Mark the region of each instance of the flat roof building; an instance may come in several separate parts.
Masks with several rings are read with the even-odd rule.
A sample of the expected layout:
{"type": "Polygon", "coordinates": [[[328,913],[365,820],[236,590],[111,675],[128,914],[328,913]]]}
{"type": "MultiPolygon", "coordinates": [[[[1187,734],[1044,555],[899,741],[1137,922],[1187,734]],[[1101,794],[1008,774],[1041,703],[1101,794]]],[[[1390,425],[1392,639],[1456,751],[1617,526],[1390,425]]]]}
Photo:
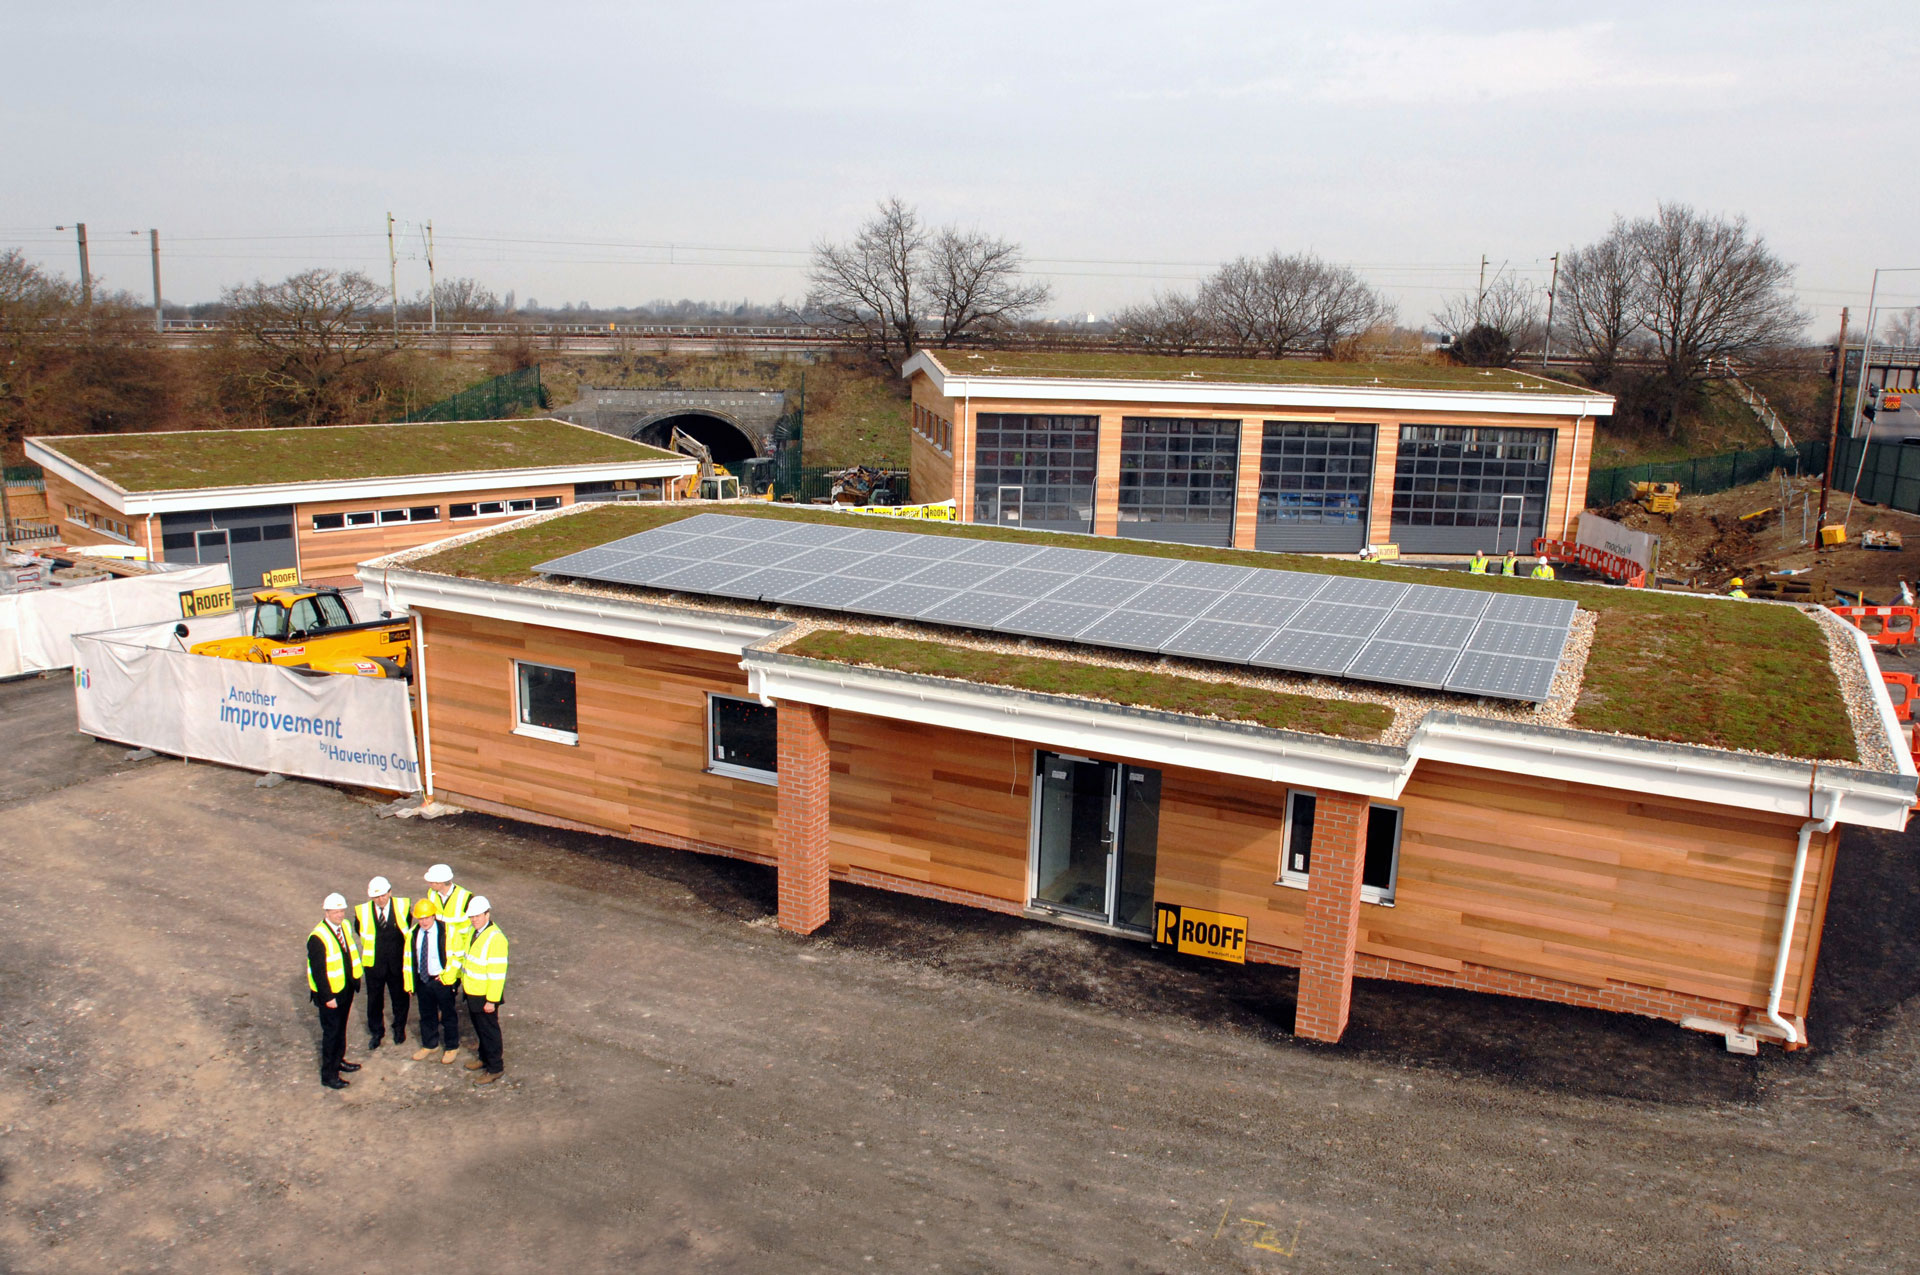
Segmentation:
{"type": "Polygon", "coordinates": [[[349,576],[361,560],[451,535],[468,525],[484,526],[589,499],[646,489],[658,496],[697,466],[686,457],[557,420],[535,419],[38,437],[26,438],[26,457],[44,468],[49,516],[70,546],[131,545],[158,562],[230,563],[237,588],[259,587],[266,572],[293,569],[310,581],[349,576]]]}
{"type": "Polygon", "coordinates": [[[915,501],[954,500],[960,521],[1207,545],[1303,552],[1356,553],[1369,544],[1395,543],[1405,554],[1529,551],[1537,537],[1569,539],[1582,506],[1596,420],[1614,410],[1610,396],[1508,369],[1478,369],[1420,362],[1352,363],[1103,354],[920,350],[902,368],[912,387],[911,483],[915,501]]]}
{"type": "Polygon", "coordinates": [[[363,565],[362,581],[416,618],[424,781],[439,800],[482,811],[773,865],[780,925],[804,934],[827,922],[829,883],[854,883],[1170,945],[1189,953],[1299,967],[1298,1033],[1338,1040],[1356,977],[1417,982],[1636,1013],[1747,1039],[1801,1042],[1842,824],[1899,829],[1915,799],[1915,771],[1859,633],[1830,615],[1787,606],[995,527],[884,522],[838,511],[711,504],[580,509],[363,565]],[[1455,678],[1477,658],[1492,680],[1455,678]]]}

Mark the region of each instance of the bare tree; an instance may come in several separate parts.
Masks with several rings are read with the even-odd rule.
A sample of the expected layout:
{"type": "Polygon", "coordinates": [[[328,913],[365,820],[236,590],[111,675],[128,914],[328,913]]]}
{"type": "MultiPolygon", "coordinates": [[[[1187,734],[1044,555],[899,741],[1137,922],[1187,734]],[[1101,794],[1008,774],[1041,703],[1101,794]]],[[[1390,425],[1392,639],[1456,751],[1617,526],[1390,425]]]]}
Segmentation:
{"type": "MultiPolygon", "coordinates": [[[[468,276],[436,281],[433,292],[433,313],[440,322],[489,322],[498,317],[502,309],[499,297],[468,276]]],[[[401,305],[402,316],[410,320],[425,320],[430,314],[426,292],[401,305]]]]}
{"type": "Polygon", "coordinates": [[[1638,257],[1631,228],[1618,216],[1606,236],[1585,248],[1570,250],[1562,254],[1555,327],[1586,362],[1590,378],[1599,386],[1612,381],[1620,355],[1641,327],[1643,305],[1638,257]]]}
{"type": "Polygon", "coordinates": [[[1892,312],[1878,324],[1873,337],[1876,346],[1905,347],[1920,347],[1920,306],[1892,312]]]}
{"type": "Polygon", "coordinates": [[[392,356],[393,337],[375,322],[389,301],[385,287],[359,273],[313,269],[272,284],[260,282],[229,288],[223,295],[233,355],[226,370],[263,416],[301,424],[336,423],[347,419],[379,392],[374,388],[381,366],[392,356]]]}
{"type": "Polygon", "coordinates": [[[1312,254],[1274,254],[1258,259],[1243,257],[1221,266],[1202,283],[1197,304],[1218,340],[1247,354],[1276,358],[1310,352],[1329,357],[1373,327],[1392,320],[1394,310],[1350,268],[1328,264],[1312,254]]]}
{"type": "Polygon", "coordinates": [[[809,276],[807,308],[850,334],[871,354],[898,367],[920,346],[918,311],[925,305],[919,294],[929,236],[916,211],[895,197],[880,204],[878,214],[863,226],[850,244],[817,243],[809,276]]]}
{"type": "Polygon", "coordinates": [[[1456,361],[1475,366],[1506,366],[1516,352],[1538,342],[1543,334],[1543,301],[1538,289],[1502,271],[1484,291],[1469,291],[1450,298],[1431,317],[1436,326],[1452,337],[1449,354],[1456,361]]]}
{"type": "Polygon", "coordinates": [[[1660,364],[1660,422],[1672,433],[1682,403],[1707,380],[1713,362],[1752,356],[1795,339],[1809,319],[1789,292],[1792,268],[1769,251],[1763,238],[1750,232],[1744,217],[1729,219],[1699,214],[1684,204],[1662,204],[1654,217],[1634,222],[1629,231],[1639,269],[1642,325],[1651,336],[1660,364]]]}
{"type": "Polygon", "coordinates": [[[1214,325],[1195,298],[1183,293],[1161,293],[1148,303],[1125,308],[1113,317],[1113,326],[1117,334],[1162,353],[1173,355],[1188,354],[1202,349],[1213,343],[1214,325]]]}
{"type": "Polygon", "coordinates": [[[954,340],[1000,329],[1032,313],[1052,297],[1048,283],[1022,278],[1023,258],[1018,245],[977,232],[948,227],[935,232],[928,246],[921,271],[922,294],[940,314],[940,344],[949,346],[954,340]]]}
{"type": "Polygon", "coordinates": [[[1397,320],[1397,310],[1350,268],[1323,265],[1314,306],[1314,337],[1317,351],[1328,359],[1353,357],[1363,337],[1381,328],[1390,328],[1397,320]]]}

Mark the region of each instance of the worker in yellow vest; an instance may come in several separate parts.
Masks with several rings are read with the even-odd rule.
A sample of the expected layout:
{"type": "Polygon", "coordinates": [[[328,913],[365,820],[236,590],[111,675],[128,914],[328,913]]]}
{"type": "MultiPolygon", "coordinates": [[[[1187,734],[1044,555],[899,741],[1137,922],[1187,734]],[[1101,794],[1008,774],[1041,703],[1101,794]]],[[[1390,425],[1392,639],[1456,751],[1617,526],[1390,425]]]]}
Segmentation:
{"type": "Polygon", "coordinates": [[[433,897],[423,897],[413,904],[413,926],[404,969],[409,991],[416,994],[420,1007],[419,1028],[421,1047],[412,1054],[413,1061],[424,1061],[439,1053],[439,1062],[449,1065],[457,1059],[460,1035],[456,996],[460,975],[460,953],[453,943],[451,927],[439,916],[433,897]]]}
{"type": "Polygon", "coordinates": [[[342,1089],[350,1084],[339,1073],[357,1071],[360,1065],[345,1061],[346,1031],[353,997],[363,975],[359,944],[347,919],[347,902],[338,892],[327,895],[323,902],[323,918],[310,933],[307,942],[307,977],[312,1002],[318,1011],[321,1032],[320,1051],[320,1082],[330,1089],[342,1089]]]}
{"type": "Polygon", "coordinates": [[[1531,578],[1543,580],[1552,580],[1556,578],[1554,569],[1549,559],[1543,556],[1536,560],[1536,564],[1530,573],[1531,578]]]}
{"type": "Polygon", "coordinates": [[[1503,560],[1500,575],[1507,577],[1517,577],[1517,571],[1518,561],[1516,552],[1509,550],[1503,560]]]}
{"type": "Polygon", "coordinates": [[[472,939],[461,956],[461,974],[469,1012],[476,1035],[479,1058],[466,1064],[468,1070],[480,1073],[474,1077],[477,1084],[493,1084],[503,1072],[503,1047],[498,1015],[507,976],[509,944],[506,935],[492,923],[490,901],[478,895],[469,901],[466,917],[473,929],[472,939]]]}
{"type": "Polygon", "coordinates": [[[457,948],[464,950],[472,929],[465,920],[472,893],[454,882],[451,867],[443,863],[430,866],[425,875],[438,916],[448,925],[457,948]]]}
{"type": "Polygon", "coordinates": [[[370,1037],[369,1050],[377,1050],[384,1040],[386,1003],[391,1003],[395,1043],[405,1043],[410,991],[403,974],[411,933],[410,898],[392,896],[390,882],[383,876],[376,876],[368,882],[368,900],[355,907],[355,929],[360,941],[360,958],[369,1000],[365,1013],[370,1037]]]}
{"type": "Polygon", "coordinates": [[[1748,599],[1749,595],[1744,590],[1744,582],[1742,577],[1733,577],[1729,583],[1729,591],[1727,596],[1738,599],[1748,599]]]}
{"type": "Polygon", "coordinates": [[[1484,552],[1476,549],[1470,562],[1469,569],[1470,574],[1479,575],[1487,575],[1489,561],[1484,552]]]}

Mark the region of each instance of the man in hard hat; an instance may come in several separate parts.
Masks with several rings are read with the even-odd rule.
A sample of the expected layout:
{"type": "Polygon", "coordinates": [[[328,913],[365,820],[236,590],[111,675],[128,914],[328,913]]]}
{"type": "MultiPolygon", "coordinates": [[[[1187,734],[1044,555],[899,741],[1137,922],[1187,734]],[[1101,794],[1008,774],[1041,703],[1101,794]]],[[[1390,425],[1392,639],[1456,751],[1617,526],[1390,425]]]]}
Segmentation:
{"type": "Polygon", "coordinates": [[[503,1072],[503,1051],[498,1010],[503,997],[508,965],[508,939],[492,922],[489,899],[475,895],[467,905],[466,918],[473,930],[472,937],[461,956],[461,978],[476,1036],[479,1058],[466,1064],[468,1070],[479,1072],[474,1081],[481,1085],[495,1082],[503,1072]]]}
{"type": "Polygon", "coordinates": [[[1533,579],[1552,580],[1556,578],[1554,569],[1549,559],[1543,556],[1536,559],[1536,563],[1530,574],[1533,579]]]}
{"type": "Polygon", "coordinates": [[[1489,561],[1483,550],[1476,549],[1470,562],[1469,567],[1470,574],[1479,575],[1487,575],[1489,561]]]}
{"type": "Polygon", "coordinates": [[[1750,596],[1744,591],[1744,580],[1740,577],[1733,577],[1729,583],[1729,590],[1727,596],[1738,599],[1746,599],[1750,596]]]}
{"type": "Polygon", "coordinates": [[[423,897],[413,904],[413,921],[406,968],[410,989],[417,993],[420,1010],[419,1033],[421,1047],[412,1054],[413,1061],[424,1061],[438,1054],[440,1063],[450,1064],[457,1059],[460,1035],[456,994],[460,973],[459,951],[454,947],[449,925],[440,917],[433,897],[423,897]]]}
{"type": "Polygon", "coordinates": [[[1506,577],[1516,577],[1518,573],[1518,560],[1516,551],[1508,550],[1502,562],[1500,574],[1506,577]]]}
{"type": "Polygon", "coordinates": [[[314,927],[307,940],[307,975],[312,1002],[317,1008],[321,1030],[320,1067],[321,1083],[332,1090],[346,1088],[348,1083],[339,1073],[357,1071],[360,1065],[345,1061],[346,1032],[351,1005],[363,972],[357,939],[347,921],[347,902],[337,891],[323,899],[323,920],[314,927]]]}
{"type": "Polygon", "coordinates": [[[472,894],[466,888],[455,884],[450,866],[443,863],[430,866],[425,875],[437,913],[450,927],[453,937],[462,948],[471,930],[465,919],[472,894]]]}
{"type": "Polygon", "coordinates": [[[376,876],[367,883],[368,900],[355,907],[355,925],[369,1002],[365,1012],[370,1037],[369,1050],[377,1050],[384,1040],[386,1020],[385,1005],[391,1002],[395,1043],[405,1043],[410,991],[404,972],[411,926],[411,899],[393,897],[390,882],[383,876],[376,876]]]}

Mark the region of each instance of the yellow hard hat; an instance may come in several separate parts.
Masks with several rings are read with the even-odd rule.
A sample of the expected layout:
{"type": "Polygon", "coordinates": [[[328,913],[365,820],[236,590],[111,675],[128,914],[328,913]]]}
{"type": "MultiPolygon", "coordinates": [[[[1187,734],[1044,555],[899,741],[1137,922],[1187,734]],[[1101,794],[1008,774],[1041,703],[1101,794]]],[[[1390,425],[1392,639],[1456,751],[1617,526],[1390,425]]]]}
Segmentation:
{"type": "Polygon", "coordinates": [[[1739,577],[1734,577],[1730,582],[1730,587],[1738,588],[1743,587],[1744,583],[1743,579],[1739,577]]]}
{"type": "Polygon", "coordinates": [[[423,920],[434,916],[438,910],[431,898],[423,897],[415,901],[412,910],[412,915],[415,920],[423,920]]]}

